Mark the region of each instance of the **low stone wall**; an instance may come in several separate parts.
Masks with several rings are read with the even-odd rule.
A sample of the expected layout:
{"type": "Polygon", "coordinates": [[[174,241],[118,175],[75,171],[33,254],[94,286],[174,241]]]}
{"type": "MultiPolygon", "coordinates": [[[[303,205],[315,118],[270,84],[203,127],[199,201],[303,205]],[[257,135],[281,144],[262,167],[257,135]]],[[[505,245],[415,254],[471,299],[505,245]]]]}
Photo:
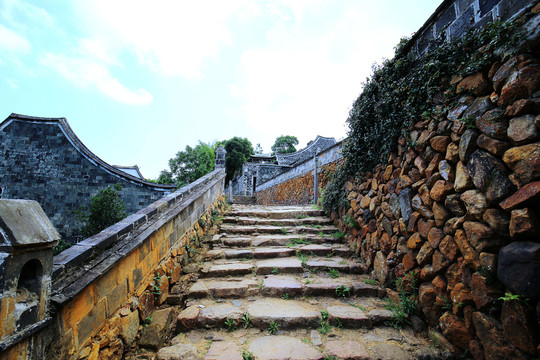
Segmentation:
{"type": "MultiPolygon", "coordinates": [[[[488,71],[463,78],[455,77],[457,102],[437,105],[430,118],[416,121],[408,130],[407,136],[400,139],[397,152],[365,176],[352,179],[344,185],[350,207],[332,215],[346,233],[351,247],[372,270],[380,282],[392,286],[395,280],[411,273],[418,283],[417,311],[432,328],[440,330],[445,337],[437,337],[459,354],[467,351],[476,359],[523,359],[538,356],[538,322],[540,312],[539,259],[540,207],[540,59],[532,53],[519,55],[493,64],[488,71]]],[[[539,23],[540,9],[538,3],[532,10],[534,15],[525,26],[539,23]]],[[[398,298],[393,291],[391,297],[398,298]]]]}
{"type": "MultiPolygon", "coordinates": [[[[57,353],[63,355],[76,353],[84,348],[106,323],[108,318],[116,314],[131,297],[137,298],[121,317],[125,321],[138,323],[146,318],[155,305],[159,305],[166,299],[169,287],[179,279],[182,267],[188,264],[191,249],[196,248],[210,224],[211,210],[223,202],[223,195],[225,172],[217,170],[164,198],[97,235],[85,240],[55,257],[54,263],[52,300],[58,308],[57,323],[61,342],[57,353]]],[[[106,356],[120,351],[130,343],[125,335],[116,337],[107,347],[100,346],[99,354],[106,356]]]]}
{"type": "Polygon", "coordinates": [[[84,240],[54,257],[52,278],[51,311],[52,323],[38,333],[3,352],[1,359],[29,359],[27,349],[41,357],[52,359],[121,358],[124,349],[133,344],[139,328],[153,308],[166,300],[170,287],[179,280],[183,268],[187,266],[206,232],[212,226],[212,214],[216,215],[225,206],[224,189],[225,171],[219,169],[167,196],[92,237],[84,240]]]}
{"type": "MultiPolygon", "coordinates": [[[[280,183],[267,189],[256,193],[256,198],[257,204],[264,205],[288,205],[309,204],[313,202],[314,198],[314,177],[312,171],[280,183]]],[[[339,163],[339,159],[338,161],[326,164],[318,170],[318,187],[323,190],[339,163]]]]}
{"type": "MultiPolygon", "coordinates": [[[[259,193],[265,190],[273,187],[292,179],[308,173],[312,172],[314,168],[314,160],[313,157],[299,164],[293,168],[257,186],[255,196],[259,196],[259,193]]],[[[342,158],[341,154],[342,142],[338,143],[317,155],[318,166],[324,168],[325,165],[338,161],[342,158]]]]}

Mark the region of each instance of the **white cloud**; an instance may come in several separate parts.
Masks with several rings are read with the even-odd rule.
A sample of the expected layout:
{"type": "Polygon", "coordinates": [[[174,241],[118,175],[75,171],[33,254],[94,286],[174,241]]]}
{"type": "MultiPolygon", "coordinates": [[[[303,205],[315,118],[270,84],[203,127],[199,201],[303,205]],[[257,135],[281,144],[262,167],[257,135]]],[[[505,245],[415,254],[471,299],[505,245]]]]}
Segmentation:
{"type": "Polygon", "coordinates": [[[0,11],[0,16],[3,18],[13,26],[22,29],[26,29],[30,24],[39,27],[54,27],[54,20],[47,11],[42,8],[35,6],[19,0],[3,0],[3,7],[0,11]]]}
{"type": "Polygon", "coordinates": [[[10,87],[14,89],[18,89],[19,87],[19,86],[16,82],[11,79],[7,79],[7,77],[5,80],[10,87]]]}
{"type": "Polygon", "coordinates": [[[108,69],[104,64],[89,58],[77,57],[70,57],[60,54],[47,53],[40,58],[40,63],[53,69],[72,82],[79,87],[83,88],[94,87],[106,95],[117,101],[132,105],[147,105],[153,101],[153,96],[147,91],[143,89],[132,90],[121,84],[119,80],[111,75],[108,69]]]}
{"type": "Polygon", "coordinates": [[[28,53],[31,49],[31,45],[29,41],[23,36],[11,30],[0,24],[0,50],[8,52],[19,53],[28,53]]]}
{"type": "Polygon", "coordinates": [[[249,17],[257,15],[257,10],[246,0],[179,1],[173,0],[165,0],[157,2],[151,2],[144,0],[125,0],[112,2],[108,0],[88,0],[77,5],[79,14],[86,27],[86,31],[94,38],[104,43],[106,47],[118,47],[134,52],[141,63],[166,75],[180,75],[190,79],[203,77],[202,66],[206,60],[218,54],[221,48],[232,42],[232,38],[228,24],[235,17],[249,17]]]}

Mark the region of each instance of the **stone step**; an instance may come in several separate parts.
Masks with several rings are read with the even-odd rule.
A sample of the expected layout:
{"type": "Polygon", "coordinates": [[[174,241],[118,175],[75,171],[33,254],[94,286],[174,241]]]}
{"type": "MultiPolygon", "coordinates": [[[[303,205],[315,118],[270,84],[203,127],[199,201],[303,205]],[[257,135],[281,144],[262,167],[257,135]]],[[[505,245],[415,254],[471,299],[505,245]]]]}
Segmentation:
{"type": "Polygon", "coordinates": [[[223,218],[223,223],[231,224],[246,225],[259,225],[286,226],[304,226],[309,225],[318,226],[333,225],[332,220],[326,217],[311,217],[305,218],[301,217],[297,219],[274,219],[264,218],[242,217],[227,216],[223,218]]]}
{"type": "Polygon", "coordinates": [[[360,331],[356,329],[331,329],[328,333],[322,334],[316,329],[302,329],[291,331],[279,329],[275,335],[269,334],[267,330],[263,331],[253,327],[247,328],[239,327],[231,332],[224,329],[214,329],[210,332],[204,329],[197,329],[181,333],[172,339],[171,345],[162,349],[158,354],[157,359],[183,359],[226,360],[244,360],[243,354],[251,354],[256,360],[313,360],[336,359],[357,359],[368,360],[385,359],[398,360],[421,359],[448,359],[452,357],[438,349],[430,342],[424,338],[417,336],[411,328],[396,329],[387,326],[370,329],[365,329],[360,331]]]}
{"type": "Polygon", "coordinates": [[[380,322],[383,315],[387,321],[392,321],[392,312],[384,309],[385,303],[377,298],[366,298],[361,301],[356,298],[350,298],[347,303],[334,299],[329,299],[302,301],[263,297],[262,298],[235,300],[228,300],[217,301],[204,299],[189,301],[187,308],[179,313],[178,318],[180,325],[179,331],[188,331],[190,326],[194,328],[230,328],[242,326],[248,324],[259,329],[268,329],[274,322],[281,330],[296,329],[316,329],[324,323],[345,328],[372,328],[371,313],[375,316],[374,320],[380,322]]]}
{"type": "Polygon", "coordinates": [[[191,299],[208,298],[234,298],[241,299],[254,296],[283,297],[289,298],[303,296],[326,296],[331,298],[352,296],[361,297],[385,297],[385,291],[382,287],[366,282],[369,277],[345,275],[335,279],[329,278],[329,273],[320,273],[309,277],[289,275],[273,275],[245,277],[215,278],[201,278],[188,289],[186,296],[191,299]],[[342,288],[341,292],[335,289],[342,288]]]}
{"type": "Polygon", "coordinates": [[[251,217],[258,218],[281,219],[296,219],[312,217],[320,217],[325,215],[323,210],[320,210],[309,207],[286,206],[280,207],[249,206],[233,206],[231,211],[227,213],[227,216],[234,217],[251,217]]]}
{"type": "Polygon", "coordinates": [[[234,195],[232,200],[233,200],[234,205],[235,204],[253,205],[256,204],[256,199],[254,196],[250,196],[234,195]]]}
{"type": "Polygon", "coordinates": [[[253,273],[258,275],[313,272],[322,271],[327,271],[334,274],[334,276],[338,276],[342,273],[361,274],[365,271],[364,267],[356,261],[338,257],[321,258],[317,257],[290,257],[278,257],[267,259],[243,259],[239,261],[224,259],[217,259],[210,263],[205,264],[201,271],[201,276],[206,277],[219,277],[243,275],[253,273]]]}
{"type": "Polygon", "coordinates": [[[230,234],[284,234],[282,235],[291,234],[334,234],[339,232],[339,228],[335,226],[323,226],[319,227],[299,226],[285,226],[263,225],[245,225],[225,224],[220,225],[220,232],[230,234]]]}
{"type": "Polygon", "coordinates": [[[286,257],[293,256],[298,253],[310,256],[327,256],[350,257],[350,249],[345,246],[326,244],[328,245],[297,245],[289,247],[272,247],[248,248],[217,248],[207,251],[205,257],[207,260],[220,259],[249,259],[254,258],[258,259],[267,258],[286,257]]]}
{"type": "Polygon", "coordinates": [[[213,247],[249,247],[284,246],[293,248],[298,245],[323,244],[343,244],[343,238],[334,236],[327,234],[291,234],[283,235],[279,234],[271,235],[241,236],[230,235],[221,233],[214,235],[211,241],[213,247]]]}

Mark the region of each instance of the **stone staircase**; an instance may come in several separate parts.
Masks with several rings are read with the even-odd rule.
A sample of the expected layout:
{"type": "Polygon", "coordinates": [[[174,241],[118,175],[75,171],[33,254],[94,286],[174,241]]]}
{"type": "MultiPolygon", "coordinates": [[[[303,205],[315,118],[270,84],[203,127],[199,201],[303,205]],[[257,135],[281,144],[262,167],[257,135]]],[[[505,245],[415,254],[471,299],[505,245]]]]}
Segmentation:
{"type": "Polygon", "coordinates": [[[341,233],[322,212],[311,207],[278,207],[234,205],[224,219],[219,231],[213,238],[197,277],[187,286],[184,296],[185,308],[157,310],[166,312],[166,327],[172,327],[176,336],[156,353],[159,360],[185,359],[228,360],[259,359],[441,359],[441,352],[428,341],[414,333],[411,328],[397,329],[387,325],[392,322],[392,312],[386,309],[385,289],[379,286],[367,275],[365,267],[351,256],[341,233]]]}

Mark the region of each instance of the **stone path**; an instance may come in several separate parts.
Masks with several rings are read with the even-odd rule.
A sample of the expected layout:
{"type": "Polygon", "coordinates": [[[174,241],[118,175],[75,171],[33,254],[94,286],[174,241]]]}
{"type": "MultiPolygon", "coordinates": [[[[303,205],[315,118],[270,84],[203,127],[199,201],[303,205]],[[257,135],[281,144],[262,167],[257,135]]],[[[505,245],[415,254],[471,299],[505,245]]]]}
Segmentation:
{"type": "Polygon", "coordinates": [[[270,207],[234,205],[224,219],[219,231],[212,239],[206,259],[197,276],[185,289],[176,289],[179,297],[183,291],[184,307],[167,307],[157,311],[163,325],[153,324],[154,330],[144,329],[138,346],[154,348],[153,352],[140,351],[127,357],[131,359],[146,359],[155,358],[160,360],[187,359],[223,360],[248,359],[303,360],[314,359],[440,359],[444,357],[439,349],[409,328],[397,329],[387,325],[392,321],[392,313],[385,308],[385,290],[377,285],[365,272],[364,266],[351,257],[342,235],[323,213],[310,207],[270,207]]]}

